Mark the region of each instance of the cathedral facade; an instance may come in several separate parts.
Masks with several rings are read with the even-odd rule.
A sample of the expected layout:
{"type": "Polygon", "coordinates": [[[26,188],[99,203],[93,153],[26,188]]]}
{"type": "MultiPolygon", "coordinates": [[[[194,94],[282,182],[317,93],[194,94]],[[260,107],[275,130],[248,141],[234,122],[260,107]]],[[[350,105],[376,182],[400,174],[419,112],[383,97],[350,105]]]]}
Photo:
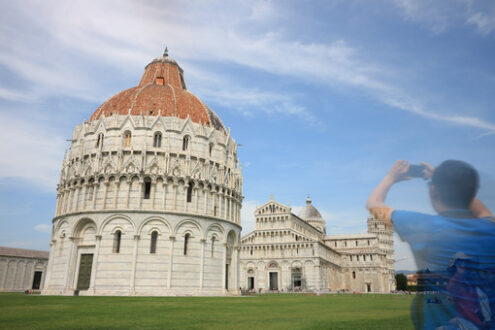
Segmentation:
{"type": "Polygon", "coordinates": [[[255,230],[241,238],[240,272],[240,284],[243,290],[253,292],[267,292],[271,291],[294,292],[302,291],[317,292],[328,292],[332,291],[388,293],[395,290],[393,247],[393,229],[385,227],[383,223],[372,218],[367,219],[368,232],[363,234],[337,235],[339,236],[326,235],[326,223],[320,213],[313,205],[309,196],[304,207],[297,216],[292,213],[290,207],[274,201],[273,196],[270,201],[255,210],[255,230]]]}
{"type": "Polygon", "coordinates": [[[165,52],[163,56],[155,59],[148,64],[138,85],[117,94],[101,105],[89,119],[74,129],[70,150],[64,158],[57,190],[57,205],[53,225],[49,260],[42,294],[77,295],[217,295],[237,293],[239,286],[240,211],[242,200],[242,173],[237,157],[236,143],[217,115],[187,89],[182,68],[165,52]]]}

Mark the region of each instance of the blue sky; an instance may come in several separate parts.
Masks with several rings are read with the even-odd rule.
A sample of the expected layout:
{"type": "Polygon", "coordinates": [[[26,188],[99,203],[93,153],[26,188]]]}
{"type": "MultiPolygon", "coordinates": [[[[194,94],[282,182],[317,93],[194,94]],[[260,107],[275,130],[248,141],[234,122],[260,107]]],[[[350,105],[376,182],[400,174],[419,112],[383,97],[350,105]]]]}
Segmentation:
{"type": "MultiPolygon", "coordinates": [[[[446,1],[251,1],[138,1],[2,1],[0,5],[0,232],[0,245],[42,249],[48,249],[50,226],[55,206],[55,191],[62,159],[74,126],[89,118],[95,109],[109,97],[138,83],[145,65],[168,45],[170,54],[182,66],[189,89],[217,112],[240,145],[239,153],[244,175],[244,200],[242,218],[245,233],[253,228],[253,209],[268,200],[272,192],[278,201],[291,204],[295,213],[303,204],[308,193],[325,217],[329,234],[365,232],[367,215],[364,204],[368,195],[395,160],[426,161],[436,165],[446,159],[461,159],[471,163],[481,172],[482,186],[479,197],[494,211],[495,207],[494,147],[495,143],[495,60],[495,3],[488,1],[452,0],[446,1]]],[[[424,182],[409,181],[392,188],[388,202],[397,208],[431,212],[424,182]]],[[[396,241],[396,269],[413,269],[414,262],[406,246],[396,241]]]]}

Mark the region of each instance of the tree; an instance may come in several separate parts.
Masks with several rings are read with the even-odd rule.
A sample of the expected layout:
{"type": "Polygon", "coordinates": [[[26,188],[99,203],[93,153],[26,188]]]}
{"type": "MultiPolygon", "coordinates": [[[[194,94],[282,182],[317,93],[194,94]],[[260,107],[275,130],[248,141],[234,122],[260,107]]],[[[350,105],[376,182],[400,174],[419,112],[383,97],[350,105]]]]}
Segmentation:
{"type": "Polygon", "coordinates": [[[407,289],[407,277],[402,273],[400,273],[395,275],[396,285],[397,290],[406,291],[407,289]]]}

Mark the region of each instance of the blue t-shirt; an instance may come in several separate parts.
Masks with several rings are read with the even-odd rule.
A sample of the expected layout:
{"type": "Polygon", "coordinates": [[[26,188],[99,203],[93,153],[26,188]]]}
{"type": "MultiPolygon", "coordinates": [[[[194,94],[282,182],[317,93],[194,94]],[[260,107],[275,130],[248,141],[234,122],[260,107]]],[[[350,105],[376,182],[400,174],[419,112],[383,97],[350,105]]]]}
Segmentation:
{"type": "Polygon", "coordinates": [[[450,216],[440,215],[430,215],[406,211],[393,211],[392,218],[394,228],[401,238],[409,244],[416,260],[417,267],[424,273],[419,278],[418,286],[424,291],[415,300],[412,309],[413,321],[417,328],[434,329],[438,327],[465,321],[478,327],[495,324],[495,247],[495,222],[489,218],[474,219],[466,217],[460,219],[458,215],[467,214],[466,210],[450,211],[450,216]],[[458,212],[455,218],[451,215],[458,212]]]}

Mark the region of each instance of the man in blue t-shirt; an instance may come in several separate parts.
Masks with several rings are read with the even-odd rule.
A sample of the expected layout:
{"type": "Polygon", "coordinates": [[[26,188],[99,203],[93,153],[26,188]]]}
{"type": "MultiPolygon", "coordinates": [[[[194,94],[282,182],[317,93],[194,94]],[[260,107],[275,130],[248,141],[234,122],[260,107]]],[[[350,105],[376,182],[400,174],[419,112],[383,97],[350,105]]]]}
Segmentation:
{"type": "Polygon", "coordinates": [[[370,195],[366,205],[373,217],[394,228],[401,238],[409,244],[415,257],[417,266],[421,270],[418,280],[422,292],[416,296],[411,309],[413,321],[417,329],[495,329],[495,222],[492,214],[481,201],[475,198],[479,185],[479,177],[477,171],[470,165],[462,161],[450,160],[444,162],[435,169],[431,165],[423,163],[422,176],[429,181],[429,192],[431,203],[438,215],[431,215],[414,212],[395,210],[385,204],[386,195],[393,184],[413,178],[408,161],[400,160],[395,163],[385,177],[370,195]]]}

